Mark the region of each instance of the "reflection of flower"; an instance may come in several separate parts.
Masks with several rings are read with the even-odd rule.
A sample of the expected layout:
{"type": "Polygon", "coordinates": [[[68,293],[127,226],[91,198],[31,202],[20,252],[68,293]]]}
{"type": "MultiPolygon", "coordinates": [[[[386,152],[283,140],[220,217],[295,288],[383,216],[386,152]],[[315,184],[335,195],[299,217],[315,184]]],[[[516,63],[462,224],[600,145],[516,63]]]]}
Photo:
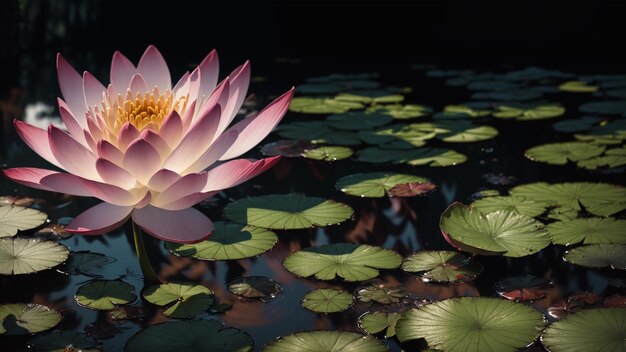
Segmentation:
{"type": "Polygon", "coordinates": [[[107,88],[87,71],[81,77],[60,54],[57,59],[59,83],[65,100],[58,99],[60,113],[69,134],[51,125],[46,131],[19,121],[14,121],[17,131],[26,144],[46,160],[69,173],[65,173],[35,168],[17,168],[6,170],[4,175],[17,182],[34,188],[83,196],[94,196],[104,201],[81,214],[67,226],[66,231],[82,234],[100,234],[121,226],[131,215],[134,222],[147,232],[159,238],[174,242],[193,243],[207,238],[213,230],[212,222],[191,206],[222,190],[242,183],[274,165],[279,158],[269,158],[260,160],[236,159],[215,166],[217,162],[236,158],[258,144],[278,123],[285,113],[293,95],[293,89],[279,97],[257,115],[248,117],[227,129],[243,103],[250,80],[250,67],[248,62],[237,68],[218,85],[218,56],[213,50],[193,72],[184,74],[172,89],[169,68],[159,51],[150,45],[136,67],[119,52],[114,53],[111,68],[111,82],[107,88]]]}

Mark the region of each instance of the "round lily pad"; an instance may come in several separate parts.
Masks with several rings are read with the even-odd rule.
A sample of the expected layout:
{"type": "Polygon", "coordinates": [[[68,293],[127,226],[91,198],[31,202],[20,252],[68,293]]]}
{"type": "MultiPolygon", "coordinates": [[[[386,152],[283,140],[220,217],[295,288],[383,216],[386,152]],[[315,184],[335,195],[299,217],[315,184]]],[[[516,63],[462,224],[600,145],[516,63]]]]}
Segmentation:
{"type": "Polygon", "coordinates": [[[184,321],[167,322],[151,326],[138,332],[129,339],[124,349],[125,352],[161,352],[180,351],[245,352],[252,351],[253,345],[253,340],[246,332],[232,327],[226,327],[218,320],[182,320],[184,321]]]}
{"type": "Polygon", "coordinates": [[[545,297],[548,289],[552,288],[552,282],[546,279],[530,275],[523,276],[519,276],[506,278],[498,281],[495,285],[495,289],[498,295],[504,298],[517,301],[534,301],[545,297]]]}
{"type": "Polygon", "coordinates": [[[466,156],[453,150],[441,148],[419,148],[413,153],[403,162],[411,165],[418,166],[442,167],[449,166],[459,165],[467,160],[466,156]]]}
{"type": "Polygon", "coordinates": [[[61,315],[55,310],[44,305],[29,303],[30,304],[19,303],[14,304],[4,304],[0,305],[0,335],[20,335],[36,333],[47,330],[57,325],[61,320],[61,315]]]}
{"type": "Polygon", "coordinates": [[[353,150],[347,147],[337,146],[324,146],[313,149],[307,150],[302,154],[305,158],[310,159],[324,161],[334,161],[346,159],[353,155],[353,150]]]}
{"type": "Polygon", "coordinates": [[[307,141],[297,140],[281,140],[263,145],[260,151],[263,155],[268,156],[280,156],[292,158],[301,157],[304,152],[315,147],[315,145],[307,141]]]}
{"type": "Polygon", "coordinates": [[[2,238],[0,241],[0,275],[9,275],[28,274],[43,270],[49,269],[65,261],[69,254],[69,250],[64,246],[52,241],[47,241],[31,238],[2,238]]]}
{"type": "Polygon", "coordinates": [[[462,250],[480,254],[500,254],[511,257],[521,257],[535,253],[544,248],[551,242],[544,225],[533,218],[510,211],[502,210],[485,214],[470,206],[466,206],[460,203],[453,203],[441,216],[439,224],[444,237],[454,246],[462,250]]]}
{"type": "Polygon", "coordinates": [[[350,218],[353,213],[353,209],[342,203],[316,197],[308,197],[299,193],[273,195],[245,198],[231,203],[224,208],[224,213],[227,218],[235,222],[270,229],[301,229],[327,226],[340,223],[350,218]]]}
{"type": "Polygon", "coordinates": [[[363,335],[358,333],[343,331],[305,331],[281,337],[265,345],[262,351],[265,352],[360,352],[386,352],[388,350],[385,344],[371,335],[363,335]]]}
{"type": "Polygon", "coordinates": [[[362,173],[346,176],[338,180],[335,186],[337,189],[347,194],[355,196],[372,198],[385,196],[385,193],[395,186],[402,184],[413,183],[428,183],[427,179],[419,176],[393,173],[376,172],[374,173],[362,173]]]}
{"type": "Polygon", "coordinates": [[[373,106],[367,109],[368,112],[377,112],[382,114],[386,114],[394,118],[399,120],[416,118],[428,115],[432,113],[432,109],[426,106],[415,104],[408,104],[404,105],[400,104],[389,104],[387,105],[379,105],[373,106]]]}
{"type": "Polygon", "coordinates": [[[441,282],[460,283],[470,281],[476,278],[482,272],[483,268],[479,263],[475,263],[460,253],[449,251],[420,251],[406,258],[402,265],[402,269],[407,272],[416,273],[426,282],[441,282]]]}
{"type": "Polygon", "coordinates": [[[556,105],[541,105],[539,106],[521,107],[503,106],[499,106],[497,111],[493,113],[493,116],[499,118],[514,118],[518,120],[535,120],[552,118],[560,116],[564,114],[565,110],[562,106],[556,105]]]}
{"type": "Polygon", "coordinates": [[[396,185],[389,190],[389,195],[396,197],[407,197],[422,196],[430,193],[434,191],[437,187],[434,183],[428,182],[412,182],[410,183],[405,183],[396,185]]]}
{"type": "Polygon", "coordinates": [[[498,135],[498,130],[490,126],[476,126],[470,122],[458,121],[454,121],[452,122],[440,122],[436,124],[436,131],[437,133],[436,138],[443,140],[445,142],[461,143],[482,141],[494,138],[498,135]]]}
{"type": "Polygon", "coordinates": [[[339,276],[347,281],[361,281],[373,278],[379,275],[379,269],[394,269],[401,264],[402,257],[393,251],[374,246],[345,243],[338,243],[316,247],[311,247],[300,250],[288,256],[283,263],[284,267],[295,275],[302,277],[314,276],[320,280],[332,280],[339,276]]]}
{"type": "Polygon", "coordinates": [[[401,287],[387,287],[383,285],[374,284],[366,287],[362,288],[357,291],[357,297],[360,301],[365,302],[376,302],[382,304],[392,304],[397,303],[407,295],[406,291],[401,287]]]}
{"type": "Polygon", "coordinates": [[[620,308],[598,308],[584,310],[567,316],[560,320],[549,325],[543,333],[541,339],[542,343],[552,352],[625,351],[626,351],[626,309],[620,308]]]}
{"type": "Polygon", "coordinates": [[[500,210],[505,210],[514,212],[531,217],[535,217],[543,214],[550,205],[550,202],[541,201],[537,201],[518,196],[495,196],[491,197],[488,197],[477,200],[471,203],[472,207],[484,213],[488,213],[500,210]]]}
{"type": "Polygon", "coordinates": [[[325,121],[302,121],[285,124],[281,124],[276,131],[281,137],[309,142],[314,144],[319,143],[325,143],[348,146],[363,144],[356,132],[335,130],[329,127],[325,121]]]}
{"type": "Polygon", "coordinates": [[[373,130],[363,130],[358,133],[359,137],[365,142],[371,144],[400,143],[404,144],[408,148],[418,147],[424,145],[426,140],[434,138],[436,135],[436,126],[431,123],[422,123],[418,124],[397,124],[373,130]]]}
{"type": "Polygon", "coordinates": [[[620,244],[591,244],[574,248],[566,252],[564,256],[565,260],[573,264],[589,267],[596,268],[610,267],[614,269],[619,269],[626,270],[626,245],[620,244]]]}
{"type": "Polygon", "coordinates": [[[269,278],[262,276],[248,276],[246,277],[237,278],[227,283],[227,288],[229,292],[242,298],[250,300],[256,300],[266,302],[275,299],[283,290],[281,286],[275,281],[269,278]]]}
{"type": "Polygon", "coordinates": [[[97,278],[102,276],[101,272],[105,266],[116,261],[116,259],[103,254],[86,251],[80,251],[78,252],[73,252],[61,271],[70,275],[84,275],[97,278]]]}
{"type": "Polygon", "coordinates": [[[620,115],[626,113],[626,100],[622,100],[620,101],[602,101],[590,102],[583,104],[579,108],[579,110],[586,113],[605,115],[620,115]]]}
{"type": "Polygon", "coordinates": [[[557,131],[562,132],[577,132],[586,131],[590,130],[593,126],[602,120],[602,119],[595,117],[589,116],[585,116],[578,119],[564,120],[553,124],[553,128],[557,131]]]}
{"type": "Polygon", "coordinates": [[[598,86],[590,85],[589,83],[582,81],[569,81],[562,83],[558,88],[562,91],[576,93],[592,93],[598,91],[598,86]]]}
{"type": "Polygon", "coordinates": [[[185,318],[192,317],[208,309],[214,303],[214,293],[210,289],[203,285],[199,285],[182,283],[168,283],[149,287],[143,292],[143,297],[149,302],[156,305],[164,307],[164,314],[169,317],[176,318],[185,318]]]}
{"type": "Polygon", "coordinates": [[[405,312],[396,325],[396,335],[401,342],[424,338],[430,348],[453,352],[490,351],[499,352],[516,351],[532,344],[545,325],[545,319],[541,313],[525,305],[497,298],[475,297],[461,297],[448,299],[405,312]]]}
{"type": "Polygon", "coordinates": [[[81,286],[76,293],[75,298],[78,304],[84,307],[94,310],[109,310],[113,309],[118,305],[130,303],[136,299],[133,286],[121,280],[93,280],[81,286]]]}
{"type": "Polygon", "coordinates": [[[354,109],[360,109],[364,107],[362,103],[353,101],[333,99],[334,98],[322,98],[300,97],[295,97],[292,101],[289,107],[290,111],[309,114],[319,114],[344,113],[354,109]]]}
{"type": "Polygon", "coordinates": [[[578,167],[590,170],[595,170],[599,168],[614,168],[621,167],[626,165],[626,156],[620,155],[604,155],[581,161],[577,162],[578,167]]]}
{"type": "Polygon", "coordinates": [[[317,289],[306,293],[302,301],[302,306],[308,310],[320,313],[331,313],[345,311],[351,306],[354,300],[353,296],[349,293],[343,290],[331,289],[317,289]]]}
{"type": "Polygon", "coordinates": [[[582,142],[568,142],[566,143],[554,143],[546,144],[531,148],[525,151],[525,156],[531,160],[548,163],[548,164],[563,165],[570,161],[576,162],[577,161],[589,159],[602,154],[606,147],[582,142]]]}
{"type": "Polygon", "coordinates": [[[395,328],[397,321],[401,318],[401,313],[393,312],[389,313],[383,312],[367,312],[359,317],[358,324],[360,328],[369,334],[376,334],[384,331],[385,338],[390,338],[395,336],[395,328]]]}
{"type": "Polygon", "coordinates": [[[54,331],[49,333],[35,336],[28,341],[28,347],[35,351],[57,352],[78,351],[84,351],[96,347],[98,341],[93,337],[91,337],[84,333],[73,331],[54,331]]]}
{"type": "Polygon", "coordinates": [[[350,112],[348,113],[328,116],[326,120],[329,126],[333,128],[345,130],[364,130],[379,127],[385,125],[393,120],[391,116],[374,112],[369,113],[363,112],[350,112]]]}
{"type": "Polygon", "coordinates": [[[188,256],[203,260],[232,260],[253,257],[263,253],[274,247],[278,239],[275,233],[266,229],[257,227],[223,222],[214,222],[215,230],[212,235],[208,240],[194,244],[183,244],[166,242],[166,248],[175,255],[187,257],[188,256]]]}
{"type": "Polygon", "coordinates": [[[582,218],[548,224],[546,228],[552,238],[552,242],[556,244],[569,245],[581,243],[588,244],[611,243],[626,244],[626,220],[618,220],[611,218],[582,218]]]}
{"type": "Polygon", "coordinates": [[[12,205],[2,205],[0,208],[0,238],[5,237],[11,237],[17,234],[17,232],[35,228],[45,223],[48,217],[45,213],[34,209],[12,205]]]}

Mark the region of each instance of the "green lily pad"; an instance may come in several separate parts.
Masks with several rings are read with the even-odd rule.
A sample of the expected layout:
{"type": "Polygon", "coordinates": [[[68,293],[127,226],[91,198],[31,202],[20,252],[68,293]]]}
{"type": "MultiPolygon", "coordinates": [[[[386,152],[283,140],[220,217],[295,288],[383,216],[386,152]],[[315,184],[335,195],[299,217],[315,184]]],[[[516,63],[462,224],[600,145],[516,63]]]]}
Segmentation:
{"type": "Polygon", "coordinates": [[[464,155],[453,150],[440,148],[419,148],[408,158],[404,162],[410,165],[417,166],[441,167],[458,165],[467,161],[467,157],[464,155]]]}
{"type": "Polygon", "coordinates": [[[338,101],[352,102],[356,102],[361,103],[366,105],[373,104],[379,104],[398,103],[404,101],[404,96],[397,94],[389,94],[383,91],[359,91],[355,93],[342,93],[337,95],[334,99],[338,101]]]}
{"type": "Polygon", "coordinates": [[[382,304],[392,304],[397,303],[407,295],[406,291],[401,287],[387,287],[383,285],[373,284],[360,289],[357,292],[357,297],[360,301],[365,302],[376,302],[382,304]]]}
{"type": "Polygon", "coordinates": [[[393,120],[391,116],[374,112],[370,113],[362,112],[348,112],[350,113],[331,115],[325,119],[330,127],[342,130],[366,130],[382,126],[387,124],[393,120]]]}
{"type": "Polygon", "coordinates": [[[578,210],[567,208],[562,208],[559,207],[551,209],[546,213],[546,217],[550,219],[562,221],[567,221],[572,220],[578,218],[578,210]]]}
{"type": "Polygon", "coordinates": [[[561,121],[553,124],[553,128],[557,131],[562,132],[575,132],[588,131],[596,124],[603,120],[596,117],[586,116],[578,119],[567,120],[561,121]]]}
{"type": "Polygon", "coordinates": [[[577,163],[577,167],[584,168],[590,170],[595,170],[599,168],[615,168],[620,167],[626,165],[626,156],[618,155],[606,155],[604,156],[600,156],[585,160],[582,160],[577,163]]]}
{"type": "Polygon", "coordinates": [[[198,259],[211,261],[218,260],[231,260],[248,258],[256,256],[265,252],[273,248],[278,239],[275,233],[266,229],[252,226],[248,226],[223,222],[214,222],[215,230],[208,240],[194,244],[183,244],[166,242],[166,248],[175,255],[187,257],[188,256],[198,259]]]}
{"type": "Polygon", "coordinates": [[[305,158],[310,159],[324,161],[329,161],[329,162],[346,159],[353,155],[353,151],[351,148],[339,146],[322,146],[317,148],[308,150],[302,154],[305,158]]]}
{"type": "Polygon", "coordinates": [[[92,310],[109,310],[113,309],[118,305],[127,304],[134,301],[136,297],[133,286],[121,280],[93,280],[81,286],[74,297],[79,305],[92,310]]]}
{"type": "Polygon", "coordinates": [[[364,107],[362,103],[353,101],[343,100],[339,100],[330,98],[297,97],[292,99],[289,109],[290,111],[308,114],[330,114],[335,113],[335,114],[348,112],[349,110],[356,109],[360,109],[364,107]]]}
{"type": "Polygon", "coordinates": [[[429,181],[427,179],[419,176],[393,173],[376,172],[374,173],[363,173],[355,174],[343,177],[337,181],[335,188],[347,194],[355,196],[373,198],[384,197],[386,193],[392,188],[400,184],[413,183],[424,183],[429,181]]]}
{"type": "Polygon", "coordinates": [[[438,188],[434,183],[430,182],[412,182],[410,183],[405,183],[396,185],[388,191],[389,195],[395,197],[408,197],[423,196],[428,194],[432,192],[438,188]]]}
{"type": "Polygon", "coordinates": [[[61,315],[55,310],[44,305],[29,303],[30,304],[20,303],[14,304],[4,304],[0,305],[0,335],[22,335],[35,333],[47,330],[57,325],[61,320],[61,315]]]}
{"type": "Polygon", "coordinates": [[[620,101],[605,101],[589,102],[581,105],[578,109],[582,112],[593,114],[608,115],[621,115],[626,113],[626,100],[622,100],[620,101]]]}
{"type": "Polygon", "coordinates": [[[541,182],[516,186],[508,192],[512,195],[524,197],[528,199],[541,202],[547,202],[565,209],[573,209],[579,211],[584,207],[586,211],[592,214],[605,217],[626,209],[626,188],[614,185],[602,183],[574,182],[551,184],[541,182]]]}
{"type": "Polygon", "coordinates": [[[486,116],[491,113],[491,109],[476,109],[466,105],[446,105],[443,111],[438,113],[433,116],[434,119],[450,119],[469,118],[473,118],[486,116]]]}
{"type": "Polygon", "coordinates": [[[611,218],[580,218],[575,220],[556,222],[548,224],[546,228],[552,238],[552,242],[556,244],[567,245],[571,245],[580,243],[589,244],[611,243],[626,244],[626,220],[618,220],[611,218]]]}
{"type": "Polygon", "coordinates": [[[559,86],[559,90],[567,92],[578,93],[592,93],[598,91],[598,86],[591,85],[587,82],[581,81],[567,81],[559,86]]]}
{"type": "Polygon", "coordinates": [[[299,193],[290,193],[292,194],[273,195],[245,198],[231,203],[223,209],[226,217],[234,222],[270,229],[301,229],[327,226],[340,223],[350,218],[353,213],[353,209],[342,203],[316,197],[308,197],[299,193]]]}
{"type": "Polygon", "coordinates": [[[148,302],[165,308],[164,313],[166,316],[174,318],[186,318],[195,316],[208,309],[214,303],[214,293],[210,289],[203,285],[188,284],[182,283],[166,283],[149,287],[143,292],[143,296],[148,302]]]}
{"type": "Polygon", "coordinates": [[[151,326],[138,332],[129,339],[124,349],[127,352],[156,352],[189,351],[234,352],[245,352],[252,351],[253,345],[253,340],[246,332],[232,327],[226,327],[218,320],[182,320],[184,321],[167,322],[151,326]]]}
{"type": "Polygon", "coordinates": [[[69,250],[64,246],[52,241],[46,241],[38,239],[18,238],[2,238],[0,241],[0,275],[12,275],[27,274],[51,268],[62,263],[68,258],[69,250]]]}
{"type": "Polygon", "coordinates": [[[431,123],[421,123],[419,124],[396,124],[373,130],[361,130],[358,134],[363,141],[369,144],[375,144],[402,143],[407,146],[418,147],[424,145],[426,140],[434,138],[436,134],[436,126],[431,123]]]}
{"type": "Polygon", "coordinates": [[[302,301],[302,306],[308,310],[319,313],[328,313],[341,312],[347,310],[352,304],[354,300],[353,296],[349,293],[343,290],[331,289],[317,289],[306,293],[302,301]]]}
{"type": "Polygon", "coordinates": [[[116,261],[116,259],[103,254],[86,251],[80,251],[78,252],[73,252],[66,263],[64,267],[61,271],[70,275],[84,275],[97,278],[102,277],[101,272],[105,266],[116,261]]]}
{"type": "Polygon", "coordinates": [[[477,92],[471,95],[472,99],[482,100],[497,101],[518,101],[522,102],[529,101],[541,98],[543,94],[543,92],[539,90],[525,88],[527,89],[522,89],[503,91],[481,92],[477,92]]]}
{"type": "Polygon", "coordinates": [[[496,112],[492,113],[494,117],[506,119],[513,118],[520,120],[536,120],[554,118],[563,115],[566,109],[558,105],[544,105],[525,107],[518,107],[501,105],[496,112]]]}
{"type": "Polygon", "coordinates": [[[546,323],[542,314],[530,307],[517,303],[497,298],[475,297],[463,297],[444,300],[405,312],[396,325],[396,335],[401,342],[424,338],[430,348],[439,349],[451,352],[491,351],[498,352],[516,351],[532,344],[543,329],[546,323]]]}
{"type": "Polygon", "coordinates": [[[474,279],[482,272],[483,268],[479,263],[475,263],[465,256],[459,253],[450,251],[421,251],[411,255],[405,259],[402,265],[402,269],[407,272],[416,273],[426,282],[430,282],[461,283],[470,281],[474,279]]]}
{"type": "Polygon", "coordinates": [[[626,245],[620,244],[591,244],[574,248],[566,252],[563,258],[570,263],[582,266],[596,268],[610,267],[614,269],[619,269],[626,270],[626,245]]]}
{"type": "Polygon", "coordinates": [[[17,232],[35,228],[45,223],[48,217],[47,214],[34,209],[19,206],[9,205],[5,206],[3,204],[0,208],[0,238],[7,237],[11,237],[17,234],[17,232]]]}
{"type": "Polygon", "coordinates": [[[371,107],[366,110],[368,112],[375,112],[388,115],[395,119],[400,119],[398,120],[416,118],[428,115],[432,113],[432,108],[423,105],[413,104],[408,104],[404,105],[400,104],[392,104],[390,105],[376,105],[371,107]]]}
{"type": "Polygon", "coordinates": [[[317,280],[332,280],[339,276],[347,281],[361,281],[373,278],[379,275],[379,269],[394,269],[401,264],[402,257],[393,251],[374,246],[345,243],[339,243],[317,247],[305,248],[289,255],[283,262],[284,267],[293,274],[302,277],[309,277],[314,275],[317,280]]]}
{"type": "Polygon", "coordinates": [[[28,348],[36,351],[57,352],[80,351],[86,351],[96,347],[98,341],[93,337],[91,337],[84,333],[73,331],[54,331],[49,333],[35,336],[28,341],[28,348]]]}
{"type": "Polygon", "coordinates": [[[249,276],[245,277],[237,278],[227,283],[227,288],[229,292],[242,298],[249,300],[256,300],[266,302],[275,299],[278,295],[282,293],[283,289],[278,283],[271,279],[263,276],[249,276]]]}
{"type": "Polygon", "coordinates": [[[315,144],[324,143],[348,146],[360,145],[362,143],[360,138],[355,132],[349,131],[341,131],[330,128],[325,121],[305,121],[303,122],[294,122],[286,124],[282,124],[276,129],[277,134],[284,138],[310,142],[315,144]]]}
{"type": "Polygon", "coordinates": [[[444,121],[436,123],[436,138],[445,141],[443,142],[461,143],[482,141],[494,138],[498,135],[498,130],[490,126],[482,125],[484,126],[478,126],[466,121],[457,121],[443,122],[444,121]]]}
{"type": "Polygon", "coordinates": [[[385,344],[371,335],[363,335],[358,333],[343,331],[308,331],[304,332],[300,332],[278,338],[264,346],[262,352],[386,352],[388,350],[385,344]]]}
{"type": "Polygon", "coordinates": [[[526,150],[525,156],[531,160],[548,163],[548,164],[563,165],[570,161],[577,161],[589,159],[604,153],[605,147],[589,143],[579,142],[567,142],[565,143],[551,143],[538,146],[526,150]]]}
{"type": "Polygon", "coordinates": [[[491,255],[496,254],[512,257],[521,257],[536,253],[550,244],[550,239],[544,225],[533,218],[510,211],[502,210],[485,214],[470,206],[466,206],[458,202],[452,204],[441,216],[439,224],[442,232],[448,242],[459,249],[474,253],[491,255]]]}
{"type": "Polygon", "coordinates": [[[395,328],[397,321],[401,318],[401,313],[393,312],[389,313],[383,312],[367,312],[359,317],[358,324],[360,328],[369,334],[376,334],[385,331],[384,334],[385,338],[390,338],[395,336],[395,328]]]}
{"type": "Polygon", "coordinates": [[[543,201],[537,201],[518,196],[495,196],[491,197],[488,197],[477,200],[471,203],[471,206],[484,213],[488,213],[500,210],[505,210],[514,212],[531,217],[535,217],[543,214],[550,205],[550,203],[543,201]]]}
{"type": "Polygon", "coordinates": [[[550,351],[555,352],[620,351],[626,351],[626,309],[620,308],[597,308],[584,310],[568,315],[560,320],[550,324],[542,334],[541,341],[550,351]]]}

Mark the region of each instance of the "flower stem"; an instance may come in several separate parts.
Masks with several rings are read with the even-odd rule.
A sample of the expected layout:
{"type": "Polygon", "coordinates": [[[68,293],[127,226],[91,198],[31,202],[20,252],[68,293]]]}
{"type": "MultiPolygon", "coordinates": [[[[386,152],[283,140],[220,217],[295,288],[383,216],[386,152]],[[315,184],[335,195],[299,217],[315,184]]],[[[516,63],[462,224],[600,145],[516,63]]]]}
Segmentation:
{"type": "Polygon", "coordinates": [[[136,253],[138,258],[141,270],[146,281],[152,283],[159,283],[160,281],[157,276],[150,262],[145,245],[143,239],[143,234],[140,228],[135,225],[133,221],[131,221],[132,225],[136,253]]]}

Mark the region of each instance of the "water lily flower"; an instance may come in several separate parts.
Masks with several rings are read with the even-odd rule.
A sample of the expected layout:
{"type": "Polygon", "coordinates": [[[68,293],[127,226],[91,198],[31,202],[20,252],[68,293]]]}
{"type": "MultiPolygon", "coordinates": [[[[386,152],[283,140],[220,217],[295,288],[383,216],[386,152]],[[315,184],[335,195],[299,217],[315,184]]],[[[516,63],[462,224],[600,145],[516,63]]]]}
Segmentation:
{"type": "Polygon", "coordinates": [[[211,220],[191,206],[223,190],[240,184],[271,168],[279,159],[275,157],[258,160],[236,159],[262,141],[283,117],[293,96],[293,88],[275,100],[257,114],[246,118],[228,128],[243,104],[250,81],[250,63],[244,63],[218,84],[218,55],[213,49],[194,71],[185,73],[173,87],[168,67],[157,47],[149,46],[136,66],[120,52],[115,52],[112,59],[109,85],[105,86],[87,71],[82,76],[59,54],[57,58],[57,72],[63,99],[58,99],[59,112],[68,132],[50,125],[47,131],[20,121],[14,121],[17,132],[26,144],[44,159],[68,173],[29,167],[4,170],[4,174],[16,182],[34,188],[80,196],[92,196],[105,201],[81,213],[65,228],[68,232],[80,234],[102,234],[120,226],[130,218],[147,233],[163,240],[182,243],[194,243],[206,239],[215,230],[211,220]]]}

